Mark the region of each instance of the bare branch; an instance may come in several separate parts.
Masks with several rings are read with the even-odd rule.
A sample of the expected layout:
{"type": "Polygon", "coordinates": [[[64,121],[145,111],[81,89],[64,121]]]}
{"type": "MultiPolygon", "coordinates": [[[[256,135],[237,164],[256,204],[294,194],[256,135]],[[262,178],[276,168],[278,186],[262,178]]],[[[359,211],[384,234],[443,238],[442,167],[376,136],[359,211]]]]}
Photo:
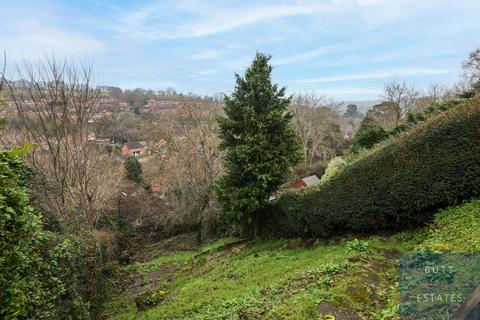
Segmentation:
{"type": "Polygon", "coordinates": [[[406,113],[415,109],[420,96],[420,92],[412,86],[410,86],[405,82],[395,82],[390,83],[385,86],[383,98],[387,100],[390,104],[394,111],[396,116],[396,125],[400,120],[406,113]]]}
{"type": "Polygon", "coordinates": [[[311,164],[317,162],[321,162],[324,166],[339,152],[343,143],[343,135],[340,128],[339,121],[339,111],[342,104],[333,100],[311,94],[299,94],[294,97],[289,109],[293,116],[292,123],[303,150],[305,164],[311,164]]]}
{"type": "Polygon", "coordinates": [[[55,212],[59,220],[78,227],[82,225],[94,226],[104,210],[108,209],[111,201],[118,194],[117,190],[121,177],[120,164],[109,154],[98,145],[88,140],[88,136],[92,129],[88,123],[99,106],[99,93],[92,85],[92,65],[76,65],[65,60],[58,62],[54,56],[46,58],[33,67],[27,60],[17,70],[20,82],[6,81],[23,128],[28,132],[32,140],[37,146],[38,152],[34,152],[31,163],[38,171],[44,173],[47,181],[56,191],[55,196],[43,203],[55,212]]]}

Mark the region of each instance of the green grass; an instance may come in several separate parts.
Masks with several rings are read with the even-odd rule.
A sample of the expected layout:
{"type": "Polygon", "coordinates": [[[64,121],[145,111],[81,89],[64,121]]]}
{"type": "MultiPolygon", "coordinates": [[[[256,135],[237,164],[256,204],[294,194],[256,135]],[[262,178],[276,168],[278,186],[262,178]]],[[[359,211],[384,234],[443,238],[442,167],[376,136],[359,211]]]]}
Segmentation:
{"type": "Polygon", "coordinates": [[[156,258],[152,260],[142,263],[136,263],[128,265],[124,268],[124,272],[151,272],[159,269],[165,266],[167,266],[183,264],[191,258],[193,257],[194,253],[186,251],[188,252],[182,252],[174,253],[156,258]]]}
{"type": "Polygon", "coordinates": [[[419,249],[426,249],[438,252],[480,252],[480,200],[474,200],[461,205],[452,207],[441,211],[437,214],[433,223],[428,229],[426,237],[419,249]]]}
{"type": "Polygon", "coordinates": [[[401,253],[421,250],[464,251],[478,251],[480,247],[480,201],[477,200],[439,212],[432,224],[428,227],[414,231],[404,232],[388,238],[374,236],[361,240],[353,239],[328,243],[317,242],[307,249],[299,240],[279,240],[235,245],[222,249],[223,246],[238,240],[233,238],[226,238],[206,245],[194,252],[175,252],[144,263],[137,263],[123,268],[121,276],[135,278],[148,277],[153,271],[160,280],[155,284],[165,297],[157,306],[138,312],[133,296],[125,292],[115,297],[109,305],[107,315],[113,319],[321,319],[320,305],[328,303],[336,308],[349,311],[366,318],[379,320],[398,319],[398,270],[396,257],[401,253]],[[172,277],[176,280],[170,282],[162,280],[172,277]]]}

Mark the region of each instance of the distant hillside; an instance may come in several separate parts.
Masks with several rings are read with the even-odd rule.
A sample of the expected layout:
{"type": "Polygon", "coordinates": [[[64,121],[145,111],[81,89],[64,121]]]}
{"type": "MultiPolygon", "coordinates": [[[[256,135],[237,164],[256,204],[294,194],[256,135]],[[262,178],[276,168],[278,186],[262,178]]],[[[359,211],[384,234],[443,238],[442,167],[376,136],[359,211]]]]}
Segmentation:
{"type": "Polygon", "coordinates": [[[381,100],[366,100],[362,101],[345,101],[342,105],[343,111],[345,110],[347,105],[352,104],[357,105],[358,109],[358,111],[364,114],[366,113],[366,111],[375,105],[381,102],[381,100]]]}

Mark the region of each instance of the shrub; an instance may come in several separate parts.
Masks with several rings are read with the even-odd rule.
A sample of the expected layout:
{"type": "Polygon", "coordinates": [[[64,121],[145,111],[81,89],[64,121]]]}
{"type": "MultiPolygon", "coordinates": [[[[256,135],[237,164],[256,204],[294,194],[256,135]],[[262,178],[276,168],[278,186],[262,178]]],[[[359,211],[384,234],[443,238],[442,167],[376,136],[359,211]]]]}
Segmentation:
{"type": "Polygon", "coordinates": [[[480,194],[480,167],[478,157],[480,153],[480,99],[479,97],[430,118],[416,127],[350,163],[327,183],[309,190],[287,192],[267,207],[263,223],[272,232],[284,235],[300,235],[311,234],[321,236],[331,236],[339,232],[366,232],[389,229],[397,229],[421,224],[430,219],[434,210],[480,194]]]}
{"type": "Polygon", "coordinates": [[[50,235],[42,229],[41,217],[37,215],[29,204],[28,196],[23,184],[23,177],[27,170],[22,160],[25,150],[14,149],[14,150],[0,152],[0,219],[0,319],[52,318],[55,314],[54,302],[62,290],[62,283],[51,276],[51,266],[42,254],[42,249],[50,235]]]}
{"type": "Polygon", "coordinates": [[[368,127],[360,131],[354,136],[353,141],[353,148],[366,148],[368,149],[372,147],[376,144],[388,138],[389,134],[383,128],[378,126],[368,127]]]}
{"type": "Polygon", "coordinates": [[[334,176],[340,172],[347,164],[347,161],[341,157],[334,157],[328,164],[324,174],[321,178],[321,182],[322,184],[328,181],[334,176]]]}
{"type": "Polygon", "coordinates": [[[367,250],[369,246],[369,242],[366,240],[361,240],[355,239],[346,243],[346,247],[348,252],[350,253],[357,252],[362,252],[367,251],[367,250]]]}
{"type": "Polygon", "coordinates": [[[94,239],[87,240],[78,237],[55,233],[44,230],[40,215],[30,205],[24,179],[29,171],[22,160],[25,150],[0,151],[0,315],[1,319],[94,319],[99,312],[105,293],[104,262],[99,242],[94,239]]]}
{"type": "Polygon", "coordinates": [[[140,183],[143,181],[143,172],[141,164],[136,157],[132,156],[130,156],[125,159],[124,165],[126,178],[130,180],[135,182],[140,183]]]}

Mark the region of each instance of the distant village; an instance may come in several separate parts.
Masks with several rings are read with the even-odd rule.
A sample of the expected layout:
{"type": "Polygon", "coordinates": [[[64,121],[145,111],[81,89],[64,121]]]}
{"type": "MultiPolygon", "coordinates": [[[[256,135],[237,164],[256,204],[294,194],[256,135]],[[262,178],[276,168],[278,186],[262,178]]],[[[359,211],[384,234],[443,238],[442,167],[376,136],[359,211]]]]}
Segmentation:
{"type": "MultiPolygon", "coordinates": [[[[142,134],[132,137],[118,136],[100,131],[98,127],[106,124],[113,123],[117,117],[124,115],[138,116],[142,120],[136,125],[142,127],[145,119],[152,115],[172,115],[181,110],[185,102],[196,104],[200,106],[205,103],[212,102],[212,97],[203,98],[199,96],[178,94],[174,91],[157,93],[149,90],[138,89],[122,91],[121,89],[113,87],[99,87],[101,95],[97,100],[98,105],[88,119],[89,128],[87,139],[103,148],[108,152],[116,156],[119,162],[123,163],[126,157],[137,157],[143,165],[147,165],[151,156],[165,161],[169,161],[168,143],[166,137],[157,137],[153,139],[145,139],[142,134]]],[[[357,130],[363,117],[357,110],[356,105],[347,105],[347,111],[343,116],[338,118],[339,123],[343,129],[344,139],[351,139],[357,130]]],[[[166,180],[161,175],[145,176],[145,182],[152,193],[163,193],[167,189],[161,182],[166,180]]],[[[320,183],[320,178],[314,174],[309,176],[300,177],[290,185],[294,188],[312,187],[320,183]]],[[[15,105],[19,103],[6,96],[4,99],[6,107],[0,109],[0,117],[8,117],[15,114],[15,105]]],[[[18,143],[18,136],[5,134],[2,137],[2,143],[6,145],[18,143]]],[[[21,102],[22,108],[34,110],[39,101],[25,99],[21,102]]],[[[41,150],[48,151],[48,146],[44,144],[39,146],[41,150]]],[[[63,110],[59,109],[56,116],[60,117],[63,110]]],[[[50,105],[47,101],[42,101],[46,105],[50,105]]],[[[77,115],[71,114],[72,119],[77,115]]]]}

